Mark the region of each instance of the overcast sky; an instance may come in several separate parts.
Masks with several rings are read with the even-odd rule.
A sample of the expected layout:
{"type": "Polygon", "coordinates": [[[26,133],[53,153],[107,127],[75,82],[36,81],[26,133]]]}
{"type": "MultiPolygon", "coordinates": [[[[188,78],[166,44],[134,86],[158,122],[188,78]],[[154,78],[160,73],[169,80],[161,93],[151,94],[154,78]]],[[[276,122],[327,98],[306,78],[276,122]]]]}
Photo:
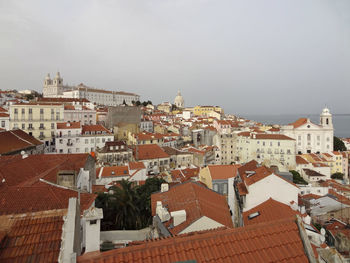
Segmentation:
{"type": "Polygon", "coordinates": [[[186,106],[214,104],[222,106],[226,112],[242,114],[299,113],[319,113],[326,104],[335,113],[350,113],[350,0],[344,0],[154,0],[94,1],[87,0],[77,1],[34,1],[0,0],[0,89],[33,89],[41,92],[44,77],[49,72],[53,77],[58,69],[67,84],[74,85],[81,83],[97,88],[128,91],[140,94],[142,100],[151,100],[155,103],[173,100],[178,90],[182,91],[186,106]]]}

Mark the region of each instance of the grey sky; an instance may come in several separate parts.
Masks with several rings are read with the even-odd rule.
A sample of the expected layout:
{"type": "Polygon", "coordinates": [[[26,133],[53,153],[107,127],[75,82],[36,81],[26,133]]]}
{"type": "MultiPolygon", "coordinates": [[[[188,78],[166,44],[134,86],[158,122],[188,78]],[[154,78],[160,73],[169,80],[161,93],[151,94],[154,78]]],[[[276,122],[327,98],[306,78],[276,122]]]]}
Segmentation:
{"type": "Polygon", "coordinates": [[[52,76],[59,68],[65,83],[72,84],[82,83],[98,88],[129,91],[140,94],[143,100],[150,99],[155,103],[173,100],[178,90],[182,92],[186,105],[221,105],[227,112],[243,114],[266,113],[299,113],[303,112],[319,113],[326,103],[332,112],[350,112],[349,102],[350,94],[350,0],[243,0],[239,1],[209,0],[161,0],[89,1],[34,1],[0,0],[0,89],[33,89],[41,91],[43,79],[49,71],[52,76]]]}

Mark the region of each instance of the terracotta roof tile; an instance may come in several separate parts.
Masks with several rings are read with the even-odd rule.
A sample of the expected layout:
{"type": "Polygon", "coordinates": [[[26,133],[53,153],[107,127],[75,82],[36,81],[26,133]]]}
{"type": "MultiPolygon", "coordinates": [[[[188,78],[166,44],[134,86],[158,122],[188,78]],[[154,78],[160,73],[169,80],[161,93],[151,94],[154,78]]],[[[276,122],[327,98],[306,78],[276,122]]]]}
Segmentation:
{"type": "Polygon", "coordinates": [[[184,235],[153,241],[145,242],[141,244],[113,250],[105,252],[94,252],[83,255],[78,258],[78,263],[104,263],[111,262],[115,263],[142,262],[162,263],[192,260],[199,262],[287,262],[309,262],[304,249],[297,224],[292,220],[288,219],[238,228],[193,233],[190,235],[184,235]]]}
{"type": "Polygon", "coordinates": [[[209,189],[202,185],[192,182],[187,182],[185,183],[176,185],[165,192],[156,193],[151,195],[152,211],[152,215],[156,215],[156,201],[162,201],[162,206],[167,206],[169,212],[184,210],[186,211],[186,221],[183,223],[171,229],[169,229],[171,233],[175,234],[179,233],[201,217],[205,216],[227,227],[233,227],[233,225],[227,202],[225,196],[217,193],[209,189]]]}
{"type": "Polygon", "coordinates": [[[296,215],[300,215],[301,214],[297,211],[292,210],[290,206],[287,205],[274,200],[274,199],[271,198],[266,201],[250,210],[243,212],[243,216],[244,224],[245,226],[255,224],[266,222],[271,222],[279,219],[288,218],[295,219],[296,215]],[[258,212],[260,214],[259,215],[251,219],[247,218],[251,215],[258,212]]]}
{"type": "Polygon", "coordinates": [[[57,129],[77,129],[81,128],[80,122],[65,122],[61,123],[57,123],[57,129]]]}
{"type": "Polygon", "coordinates": [[[19,129],[16,130],[6,131],[0,133],[0,154],[2,155],[7,153],[11,153],[37,146],[42,144],[44,143],[40,141],[31,136],[25,132],[19,129]]]}
{"type": "Polygon", "coordinates": [[[130,176],[128,166],[108,166],[97,169],[96,174],[96,175],[100,176],[100,172],[102,169],[101,177],[111,177],[126,176],[130,176]]]}
{"type": "Polygon", "coordinates": [[[242,165],[208,165],[208,166],[212,180],[220,180],[224,179],[233,178],[237,176],[237,172],[238,168],[242,165]]]}
{"type": "Polygon", "coordinates": [[[289,124],[292,125],[295,127],[293,128],[297,128],[307,123],[308,119],[306,118],[299,118],[298,120],[293,123],[289,124]]]}
{"type": "Polygon", "coordinates": [[[159,145],[155,144],[148,144],[146,145],[139,145],[135,147],[134,148],[134,154],[136,159],[139,160],[159,159],[160,158],[168,158],[170,157],[159,145]]]}
{"type": "MultiPolygon", "coordinates": [[[[41,183],[37,186],[23,187],[9,187],[0,191],[0,215],[15,214],[60,209],[64,209],[68,208],[68,200],[72,197],[78,197],[77,191],[66,189],[45,184],[46,183],[41,183]]],[[[90,207],[95,200],[96,195],[87,193],[80,193],[80,203],[82,212],[90,207]]]]}
{"type": "Polygon", "coordinates": [[[298,165],[303,164],[309,164],[309,162],[300,156],[296,156],[296,162],[298,165]]]}
{"type": "Polygon", "coordinates": [[[129,162],[129,169],[132,170],[145,169],[145,166],[143,162],[129,162]]]}
{"type": "Polygon", "coordinates": [[[83,125],[82,128],[82,133],[85,134],[87,132],[105,132],[106,134],[110,134],[110,135],[112,134],[108,129],[103,126],[99,124],[95,124],[97,125],[83,125]]]}
{"type": "Polygon", "coordinates": [[[5,156],[0,156],[0,180],[5,179],[4,183],[0,184],[0,191],[5,186],[29,186],[34,185],[39,182],[39,179],[44,179],[53,183],[57,183],[57,173],[61,170],[67,170],[79,172],[80,168],[83,168],[88,160],[90,154],[41,154],[39,155],[30,155],[23,159],[21,155],[5,156]]]}
{"type": "Polygon", "coordinates": [[[52,217],[35,218],[27,217],[15,220],[0,244],[0,261],[4,263],[11,262],[35,262],[39,263],[44,262],[58,262],[58,259],[61,247],[61,240],[63,221],[63,216],[50,216],[52,217]]]}

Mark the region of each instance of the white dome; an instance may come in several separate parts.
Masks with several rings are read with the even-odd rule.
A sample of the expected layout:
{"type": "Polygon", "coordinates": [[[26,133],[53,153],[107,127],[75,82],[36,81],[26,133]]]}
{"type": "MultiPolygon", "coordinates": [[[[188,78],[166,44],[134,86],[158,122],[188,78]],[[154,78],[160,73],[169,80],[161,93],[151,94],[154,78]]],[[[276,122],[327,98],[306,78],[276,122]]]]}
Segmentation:
{"type": "Polygon", "coordinates": [[[323,109],[322,114],[323,115],[331,115],[331,114],[328,108],[327,107],[323,109]]]}
{"type": "Polygon", "coordinates": [[[184,100],[180,92],[181,91],[179,91],[177,96],[175,97],[174,104],[178,107],[182,108],[184,105],[184,100]]]}

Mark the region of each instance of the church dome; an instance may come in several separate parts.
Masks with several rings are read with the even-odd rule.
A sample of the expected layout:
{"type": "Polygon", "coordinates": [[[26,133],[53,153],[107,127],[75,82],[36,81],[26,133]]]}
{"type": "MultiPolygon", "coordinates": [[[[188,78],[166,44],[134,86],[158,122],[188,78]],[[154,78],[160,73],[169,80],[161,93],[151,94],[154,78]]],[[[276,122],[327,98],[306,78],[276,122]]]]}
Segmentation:
{"type": "Polygon", "coordinates": [[[184,100],[180,92],[181,91],[179,91],[177,96],[175,97],[174,104],[179,108],[183,108],[184,106],[184,100]]]}
{"type": "Polygon", "coordinates": [[[331,115],[331,114],[328,108],[326,107],[325,107],[322,112],[322,115],[331,115]]]}

